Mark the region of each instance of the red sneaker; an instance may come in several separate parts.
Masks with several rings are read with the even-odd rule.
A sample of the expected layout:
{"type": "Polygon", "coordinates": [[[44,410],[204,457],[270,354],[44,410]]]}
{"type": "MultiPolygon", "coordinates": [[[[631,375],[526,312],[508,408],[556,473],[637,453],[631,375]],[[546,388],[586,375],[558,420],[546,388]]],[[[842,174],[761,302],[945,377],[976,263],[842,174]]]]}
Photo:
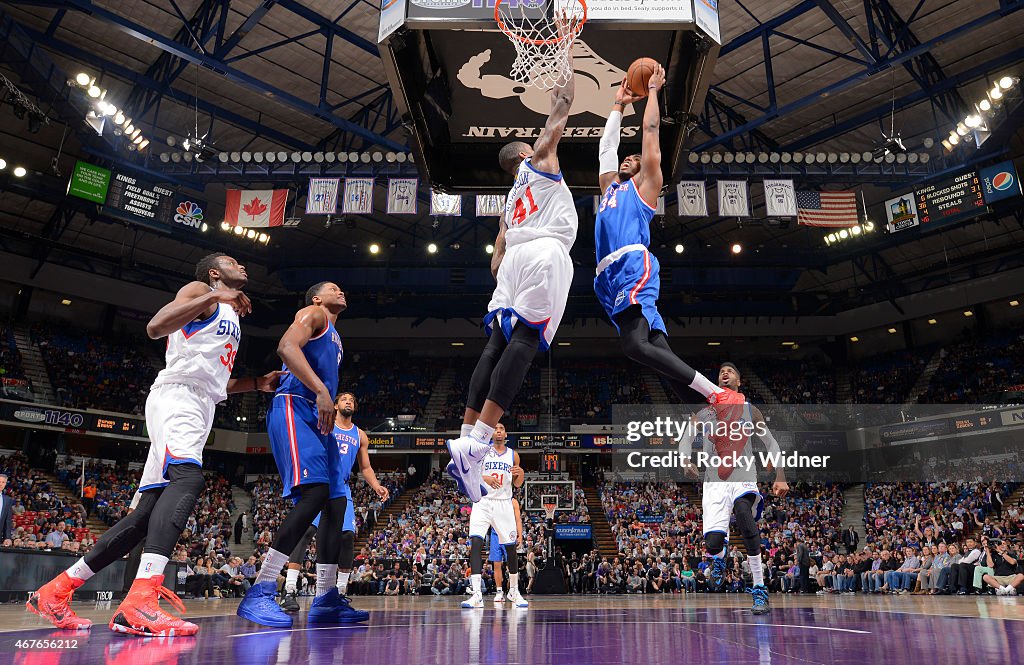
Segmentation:
{"type": "Polygon", "coordinates": [[[198,632],[198,626],[167,613],[160,608],[159,601],[161,597],[169,601],[173,607],[181,613],[185,613],[185,607],[175,594],[163,586],[164,576],[160,575],[149,578],[136,578],[129,592],[116,611],[109,624],[111,630],[135,635],[152,636],[193,635],[198,632]]]}
{"type": "Polygon", "coordinates": [[[62,573],[32,594],[26,604],[26,608],[37,615],[48,620],[57,628],[69,630],[80,630],[89,629],[92,624],[91,620],[79,617],[70,607],[69,603],[75,590],[84,584],[83,580],[72,578],[65,572],[62,573]]]}
{"type": "Polygon", "coordinates": [[[749,439],[749,435],[741,431],[738,426],[733,424],[741,421],[744,415],[746,400],[744,394],[728,389],[724,389],[720,392],[714,393],[708,397],[708,402],[718,421],[727,424],[728,430],[733,434],[713,435],[709,437],[715,447],[716,453],[724,461],[717,471],[721,480],[727,480],[731,474],[733,469],[732,463],[733,455],[741,454],[749,439]]]}

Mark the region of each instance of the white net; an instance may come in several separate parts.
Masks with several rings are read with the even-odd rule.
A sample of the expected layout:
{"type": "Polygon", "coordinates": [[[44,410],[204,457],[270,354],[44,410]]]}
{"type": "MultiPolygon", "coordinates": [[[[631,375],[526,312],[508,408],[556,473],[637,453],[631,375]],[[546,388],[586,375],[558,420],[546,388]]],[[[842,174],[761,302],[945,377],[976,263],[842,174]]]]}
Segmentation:
{"type": "Polygon", "coordinates": [[[569,56],[574,42],[586,22],[586,0],[499,0],[495,7],[495,17],[499,27],[515,47],[517,56],[510,71],[510,77],[519,82],[546,90],[564,86],[574,74],[569,56]]]}

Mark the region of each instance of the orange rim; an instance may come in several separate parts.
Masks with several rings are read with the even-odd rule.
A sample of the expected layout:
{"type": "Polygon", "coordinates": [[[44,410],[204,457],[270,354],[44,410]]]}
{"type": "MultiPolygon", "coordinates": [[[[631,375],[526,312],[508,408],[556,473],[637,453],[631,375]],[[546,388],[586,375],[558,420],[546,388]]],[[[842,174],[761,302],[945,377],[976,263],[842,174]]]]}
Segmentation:
{"type": "Polygon", "coordinates": [[[568,34],[563,37],[559,38],[544,40],[536,40],[527,38],[510,30],[503,21],[500,14],[500,6],[504,0],[496,0],[494,12],[496,21],[500,30],[508,37],[524,43],[528,43],[536,45],[551,45],[560,44],[570,37],[574,39],[581,31],[587,19],[587,5],[585,0],[576,0],[583,8],[583,14],[572,33],[568,34]]]}

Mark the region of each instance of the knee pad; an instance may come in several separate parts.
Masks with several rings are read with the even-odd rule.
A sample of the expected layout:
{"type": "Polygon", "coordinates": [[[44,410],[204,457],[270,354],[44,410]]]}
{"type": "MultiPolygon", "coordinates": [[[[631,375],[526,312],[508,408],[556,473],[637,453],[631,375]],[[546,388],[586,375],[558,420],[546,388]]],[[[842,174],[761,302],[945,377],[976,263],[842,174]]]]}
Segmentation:
{"type": "Polygon", "coordinates": [[[516,544],[510,544],[504,545],[507,569],[509,574],[518,574],[518,554],[516,550],[516,544]]]}
{"type": "Polygon", "coordinates": [[[201,468],[193,464],[177,464],[171,466],[168,471],[168,476],[171,482],[164,490],[164,497],[171,495],[174,499],[173,508],[169,511],[170,521],[180,534],[184,529],[199,497],[205,487],[205,480],[201,468]]]}
{"type": "Polygon", "coordinates": [[[714,556],[722,552],[726,544],[726,535],[720,532],[714,531],[705,534],[704,539],[706,552],[710,555],[714,556]]]}

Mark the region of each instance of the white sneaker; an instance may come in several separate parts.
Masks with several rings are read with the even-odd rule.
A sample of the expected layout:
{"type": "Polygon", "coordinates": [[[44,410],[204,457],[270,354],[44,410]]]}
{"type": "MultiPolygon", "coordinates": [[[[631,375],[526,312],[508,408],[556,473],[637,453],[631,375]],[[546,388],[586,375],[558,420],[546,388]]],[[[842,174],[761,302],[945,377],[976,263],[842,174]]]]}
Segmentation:
{"type": "Polygon", "coordinates": [[[526,608],[530,605],[519,593],[518,589],[514,589],[509,592],[507,597],[508,601],[512,603],[514,607],[522,608],[526,608]]]}
{"type": "Polygon", "coordinates": [[[447,441],[447,447],[452,459],[445,469],[456,480],[460,491],[475,503],[489,492],[482,479],[482,463],[491,447],[468,436],[457,439],[447,441]]]}
{"type": "Polygon", "coordinates": [[[1017,590],[1017,588],[1013,586],[1007,585],[1006,587],[1008,596],[1014,596],[1018,595],[1017,590]]]}
{"type": "Polygon", "coordinates": [[[494,603],[497,604],[503,603],[505,599],[503,591],[499,588],[493,600],[494,603]]]}
{"type": "Polygon", "coordinates": [[[483,608],[483,601],[481,593],[474,593],[471,597],[461,603],[461,608],[483,608]]]}

